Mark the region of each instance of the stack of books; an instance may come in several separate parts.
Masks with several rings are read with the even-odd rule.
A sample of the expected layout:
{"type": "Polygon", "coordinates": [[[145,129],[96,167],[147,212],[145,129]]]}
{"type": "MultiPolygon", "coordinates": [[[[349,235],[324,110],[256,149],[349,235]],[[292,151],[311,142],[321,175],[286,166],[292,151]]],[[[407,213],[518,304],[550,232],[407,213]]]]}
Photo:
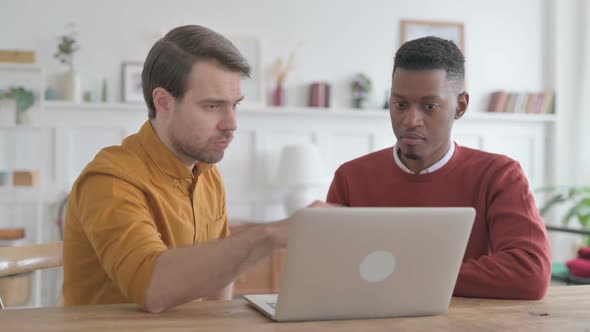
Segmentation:
{"type": "Polygon", "coordinates": [[[555,96],[554,92],[530,93],[524,93],[501,91],[495,91],[491,96],[488,108],[488,112],[520,113],[539,114],[553,114],[555,107],[555,96]]]}

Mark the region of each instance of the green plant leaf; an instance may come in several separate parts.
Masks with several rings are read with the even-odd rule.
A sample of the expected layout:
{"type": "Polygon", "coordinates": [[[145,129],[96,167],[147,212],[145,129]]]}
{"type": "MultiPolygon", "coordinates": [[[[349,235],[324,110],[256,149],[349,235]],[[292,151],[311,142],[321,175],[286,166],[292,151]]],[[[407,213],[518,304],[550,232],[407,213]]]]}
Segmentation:
{"type": "Polygon", "coordinates": [[[13,87],[9,88],[8,92],[4,93],[4,97],[14,99],[16,104],[16,110],[19,112],[24,112],[28,110],[34,103],[34,92],[25,88],[21,86],[13,87]]]}
{"type": "Polygon", "coordinates": [[[71,66],[73,65],[73,59],[74,55],[79,49],[79,45],[77,42],[76,37],[75,24],[71,24],[69,33],[58,37],[57,39],[58,41],[56,53],[54,54],[54,58],[58,59],[62,63],[71,66]]]}
{"type": "Polygon", "coordinates": [[[563,202],[567,201],[567,200],[566,196],[565,198],[562,193],[560,193],[550,198],[548,202],[539,209],[539,213],[543,216],[554,206],[563,202]]]}
{"type": "Polygon", "coordinates": [[[570,222],[572,218],[577,217],[578,211],[578,205],[575,205],[569,209],[565,216],[562,220],[562,224],[565,226],[569,225],[570,222]]]}
{"type": "Polygon", "coordinates": [[[573,205],[568,211],[565,217],[563,218],[562,223],[564,225],[568,225],[572,218],[577,218],[582,227],[587,228],[590,216],[590,198],[586,198],[580,200],[573,205]]]}

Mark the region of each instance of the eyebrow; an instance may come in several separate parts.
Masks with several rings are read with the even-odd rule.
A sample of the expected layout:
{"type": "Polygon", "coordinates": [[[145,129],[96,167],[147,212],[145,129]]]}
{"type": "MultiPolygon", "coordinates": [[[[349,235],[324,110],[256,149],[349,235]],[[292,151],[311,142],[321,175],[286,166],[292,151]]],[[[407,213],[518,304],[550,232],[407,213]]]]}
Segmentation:
{"type": "MultiPolygon", "coordinates": [[[[442,99],[442,97],[438,95],[430,95],[420,98],[423,100],[440,99],[442,99]]],[[[396,93],[392,93],[392,97],[404,99],[407,98],[404,96],[396,93]]]]}
{"type": "MultiPolygon", "coordinates": [[[[228,100],[224,99],[212,98],[205,98],[207,99],[200,100],[199,103],[208,103],[223,104],[228,103],[228,100]]],[[[238,103],[241,102],[244,98],[244,96],[242,96],[234,103],[238,103]]]]}
{"type": "Polygon", "coordinates": [[[425,96],[421,98],[422,100],[437,99],[442,99],[442,97],[438,95],[427,95],[429,96],[425,96]]]}

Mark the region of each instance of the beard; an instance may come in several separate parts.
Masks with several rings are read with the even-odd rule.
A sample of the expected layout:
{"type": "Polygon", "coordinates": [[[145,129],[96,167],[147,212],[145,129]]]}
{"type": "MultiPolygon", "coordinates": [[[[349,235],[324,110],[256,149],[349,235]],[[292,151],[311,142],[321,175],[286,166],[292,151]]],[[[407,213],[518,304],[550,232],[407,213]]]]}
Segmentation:
{"type": "Polygon", "coordinates": [[[173,149],[178,153],[190,159],[209,164],[213,164],[217,163],[223,159],[224,153],[224,149],[216,149],[210,148],[214,142],[227,139],[231,139],[233,135],[231,133],[227,133],[218,137],[214,137],[199,145],[199,146],[189,143],[175,135],[171,129],[170,131],[170,136],[173,149]]]}
{"type": "Polygon", "coordinates": [[[397,151],[398,156],[401,158],[402,156],[410,160],[420,160],[423,158],[417,154],[409,152],[405,152],[401,149],[398,150],[400,151],[397,151]]]}
{"type": "Polygon", "coordinates": [[[413,153],[403,153],[403,154],[406,159],[413,160],[419,160],[423,159],[418,155],[413,153]]]}

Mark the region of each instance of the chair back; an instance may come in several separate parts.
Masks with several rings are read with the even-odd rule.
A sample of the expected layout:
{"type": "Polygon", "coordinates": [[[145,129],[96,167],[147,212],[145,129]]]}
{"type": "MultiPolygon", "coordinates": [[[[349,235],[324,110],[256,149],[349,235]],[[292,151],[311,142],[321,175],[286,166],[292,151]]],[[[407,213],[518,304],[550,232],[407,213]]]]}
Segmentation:
{"type": "MultiPolygon", "coordinates": [[[[8,247],[0,247],[0,278],[49,268],[59,267],[63,265],[63,242],[55,242],[54,243],[27,245],[8,247]]],[[[0,310],[4,307],[0,297],[0,310]]]]}

